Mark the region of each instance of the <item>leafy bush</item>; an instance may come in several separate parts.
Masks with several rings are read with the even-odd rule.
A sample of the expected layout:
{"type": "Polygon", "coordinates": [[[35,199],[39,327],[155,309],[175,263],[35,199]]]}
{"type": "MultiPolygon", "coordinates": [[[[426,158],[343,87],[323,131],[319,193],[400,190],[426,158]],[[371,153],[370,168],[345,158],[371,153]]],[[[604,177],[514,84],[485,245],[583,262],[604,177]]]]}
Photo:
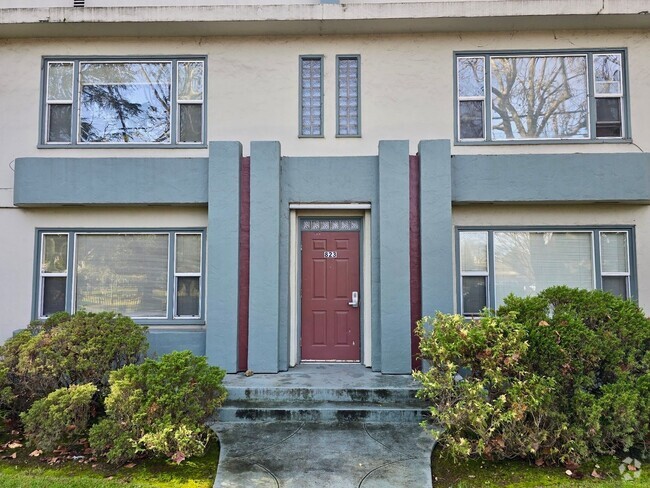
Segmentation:
{"type": "Polygon", "coordinates": [[[98,388],[101,395],[107,389],[109,371],[141,360],[147,348],[145,328],[134,323],[130,318],[112,313],[91,313],[79,312],[72,316],[65,313],[55,314],[43,322],[33,322],[28,328],[7,341],[0,351],[0,366],[8,369],[5,385],[0,386],[10,386],[15,397],[12,409],[14,413],[27,410],[35,400],[43,398],[56,389],[76,384],[94,383],[98,388]]]}
{"type": "Polygon", "coordinates": [[[431,421],[444,429],[440,434],[439,441],[450,449],[450,453],[454,459],[478,456],[494,459],[525,457],[552,445],[562,427],[548,410],[555,385],[553,380],[528,373],[522,359],[528,351],[524,328],[514,320],[514,315],[498,316],[485,315],[478,321],[466,321],[462,316],[438,314],[435,318],[425,317],[418,325],[416,332],[420,338],[421,355],[432,364],[427,372],[414,371],[414,377],[423,384],[417,396],[431,401],[431,421]]]}
{"type": "Polygon", "coordinates": [[[548,462],[561,461],[581,462],[596,455],[626,450],[650,441],[650,323],[636,304],[602,292],[553,287],[535,297],[519,298],[510,295],[496,314],[487,312],[480,320],[470,321],[458,316],[438,315],[435,319],[425,318],[418,327],[422,357],[430,361],[431,370],[414,374],[423,385],[419,395],[431,401],[432,421],[445,429],[441,438],[456,458],[478,455],[490,458],[523,457],[548,462]]]}
{"type": "Polygon", "coordinates": [[[163,455],[179,461],[186,457],[202,454],[210,434],[205,422],[218,406],[222,404],[227,394],[222,384],[225,371],[217,367],[208,365],[206,358],[194,356],[190,351],[169,353],[156,361],[147,358],[143,364],[127,366],[110,374],[110,392],[105,401],[107,417],[91,428],[89,440],[92,447],[98,455],[105,455],[110,462],[120,464],[140,454],[163,455]]]}
{"type": "Polygon", "coordinates": [[[98,388],[91,383],[80,385],[73,385],[67,388],[60,388],[51,393],[45,398],[35,401],[30,409],[20,415],[28,442],[33,446],[46,451],[50,451],[62,444],[66,444],[87,434],[87,427],[92,414],[92,399],[98,388]]]}

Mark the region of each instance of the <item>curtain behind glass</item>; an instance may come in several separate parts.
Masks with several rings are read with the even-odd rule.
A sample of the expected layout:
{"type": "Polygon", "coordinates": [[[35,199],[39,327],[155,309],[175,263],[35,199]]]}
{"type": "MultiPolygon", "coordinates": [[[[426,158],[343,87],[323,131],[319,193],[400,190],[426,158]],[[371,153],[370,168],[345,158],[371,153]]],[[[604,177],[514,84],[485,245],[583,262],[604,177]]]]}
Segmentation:
{"type": "Polygon", "coordinates": [[[85,310],[91,312],[112,311],[133,317],[167,317],[168,241],[168,234],[113,235],[77,235],[76,263],[75,310],[85,310]]]}
{"type": "Polygon", "coordinates": [[[551,286],[562,285],[587,289],[593,289],[594,285],[592,242],[592,234],[586,232],[580,233],[550,232],[494,232],[496,307],[501,304],[504,297],[511,293],[520,296],[534,295],[551,286]]]}

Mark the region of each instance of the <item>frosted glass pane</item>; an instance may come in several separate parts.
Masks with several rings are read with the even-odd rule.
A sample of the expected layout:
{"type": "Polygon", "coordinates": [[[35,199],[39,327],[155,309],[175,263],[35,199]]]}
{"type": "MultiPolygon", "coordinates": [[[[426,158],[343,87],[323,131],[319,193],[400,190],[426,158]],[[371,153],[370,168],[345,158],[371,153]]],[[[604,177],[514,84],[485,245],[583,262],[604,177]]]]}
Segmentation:
{"type": "Polygon", "coordinates": [[[73,63],[49,63],[48,68],[47,99],[51,101],[71,101],[73,97],[73,63]]]}
{"type": "Polygon", "coordinates": [[[589,137],[588,116],[587,60],[585,56],[514,56],[512,57],[491,57],[492,129],[493,140],[524,139],[547,139],[552,138],[583,139],[589,137]]]}
{"type": "Polygon", "coordinates": [[[59,273],[66,272],[67,268],[68,240],[67,234],[47,234],[43,236],[43,247],[41,269],[42,273],[59,273]]]}
{"type": "Polygon", "coordinates": [[[77,236],[76,261],[76,285],[75,296],[76,310],[85,310],[91,312],[112,311],[133,317],[167,317],[168,253],[168,234],[97,235],[81,235],[77,236]]]}
{"type": "Polygon", "coordinates": [[[500,306],[504,297],[511,293],[520,296],[534,295],[551,286],[560,285],[588,289],[594,289],[592,233],[550,232],[494,232],[495,279],[496,305],[500,306]]]}
{"type": "Polygon", "coordinates": [[[601,234],[601,260],[602,272],[628,272],[628,253],[627,232],[607,232],[601,234]]]}
{"type": "Polygon", "coordinates": [[[201,269],[201,236],[196,234],[187,235],[183,234],[178,234],[176,240],[176,273],[200,273],[201,269]]]}
{"type": "Polygon", "coordinates": [[[203,85],[204,76],[203,71],[203,62],[178,62],[178,99],[186,101],[191,100],[203,100],[203,85]]]}
{"type": "Polygon", "coordinates": [[[462,272],[470,272],[474,271],[481,272],[487,272],[487,232],[460,232],[460,246],[461,268],[462,272]]]}

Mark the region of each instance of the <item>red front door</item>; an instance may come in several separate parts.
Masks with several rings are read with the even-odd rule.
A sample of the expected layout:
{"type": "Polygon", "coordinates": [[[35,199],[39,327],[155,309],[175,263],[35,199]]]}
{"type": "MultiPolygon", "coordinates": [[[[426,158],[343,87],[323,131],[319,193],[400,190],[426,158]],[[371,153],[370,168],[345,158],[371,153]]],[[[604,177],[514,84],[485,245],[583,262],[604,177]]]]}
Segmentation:
{"type": "Polygon", "coordinates": [[[301,355],[303,360],[340,361],[360,361],[360,306],[349,305],[353,300],[353,292],[360,297],[359,232],[302,232],[302,274],[301,355]]]}

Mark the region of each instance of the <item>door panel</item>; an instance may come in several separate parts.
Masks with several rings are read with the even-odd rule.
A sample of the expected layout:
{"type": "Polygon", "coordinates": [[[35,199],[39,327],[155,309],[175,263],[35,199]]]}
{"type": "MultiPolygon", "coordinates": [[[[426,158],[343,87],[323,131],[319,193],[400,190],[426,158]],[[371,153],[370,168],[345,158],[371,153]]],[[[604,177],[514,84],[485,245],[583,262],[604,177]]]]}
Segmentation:
{"type": "Polygon", "coordinates": [[[353,291],[360,292],[359,232],[302,232],[302,266],[301,289],[302,293],[301,322],[301,352],[303,360],[360,361],[360,308],[349,305],[353,291]]]}

